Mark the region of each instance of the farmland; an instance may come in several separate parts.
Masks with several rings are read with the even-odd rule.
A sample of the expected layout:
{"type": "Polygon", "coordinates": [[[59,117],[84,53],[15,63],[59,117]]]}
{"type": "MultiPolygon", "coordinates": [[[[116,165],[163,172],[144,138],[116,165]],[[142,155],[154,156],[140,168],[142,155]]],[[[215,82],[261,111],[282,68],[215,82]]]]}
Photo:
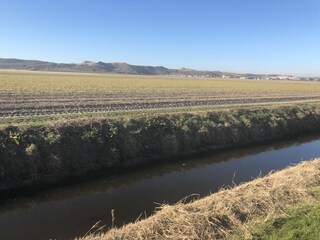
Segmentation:
{"type": "Polygon", "coordinates": [[[296,101],[315,101],[320,100],[320,83],[314,82],[284,81],[250,80],[190,78],[159,76],[147,76],[81,73],[61,73],[21,71],[1,70],[0,75],[0,122],[5,124],[5,119],[9,121],[19,118],[26,122],[33,121],[44,116],[59,116],[72,115],[72,118],[76,118],[81,114],[99,114],[109,112],[118,112],[156,109],[160,110],[167,109],[173,109],[220,106],[243,104],[278,103],[296,101]]]}

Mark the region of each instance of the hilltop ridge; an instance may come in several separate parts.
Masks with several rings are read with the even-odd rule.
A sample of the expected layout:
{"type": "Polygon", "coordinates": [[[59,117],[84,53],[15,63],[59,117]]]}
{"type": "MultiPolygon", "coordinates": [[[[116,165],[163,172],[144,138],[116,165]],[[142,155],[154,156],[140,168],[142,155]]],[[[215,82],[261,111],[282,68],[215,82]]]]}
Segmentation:
{"type": "Polygon", "coordinates": [[[80,63],[59,63],[35,60],[27,60],[11,58],[0,58],[0,69],[28,70],[37,71],[47,71],[70,72],[78,72],[101,73],[129,74],[144,75],[166,75],[177,76],[200,77],[208,77],[231,78],[237,78],[258,79],[262,78],[279,79],[295,79],[295,76],[283,75],[251,74],[244,74],[227,72],[203,70],[198,70],[186,68],[174,69],[167,68],[163,66],[152,66],[132,65],[127,63],[121,62],[106,63],[104,62],[84,61],[80,63]]]}

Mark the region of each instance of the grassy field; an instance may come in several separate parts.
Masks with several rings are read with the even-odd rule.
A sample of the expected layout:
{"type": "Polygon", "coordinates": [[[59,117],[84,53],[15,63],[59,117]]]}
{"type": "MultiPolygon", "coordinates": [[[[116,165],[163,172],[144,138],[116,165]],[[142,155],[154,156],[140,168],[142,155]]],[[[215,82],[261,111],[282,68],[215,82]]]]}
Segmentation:
{"type": "Polygon", "coordinates": [[[27,71],[0,70],[0,92],[23,92],[36,93],[67,92],[83,92],[106,93],[113,93],[122,92],[133,93],[137,92],[141,93],[170,92],[168,93],[187,92],[208,92],[217,94],[230,93],[253,93],[258,96],[261,93],[275,93],[282,94],[307,92],[308,93],[317,93],[320,89],[320,83],[314,82],[289,81],[249,80],[222,79],[202,78],[186,78],[162,76],[144,76],[112,74],[78,73],[39,72],[27,71]]]}
{"type": "Polygon", "coordinates": [[[188,111],[198,109],[207,109],[219,106],[243,105],[306,101],[320,101],[320,83],[316,82],[284,81],[252,80],[189,78],[158,76],[147,76],[77,73],[61,73],[0,70],[0,125],[35,123],[49,121],[54,121],[59,118],[72,119],[83,117],[115,116],[120,114],[110,114],[110,112],[124,112],[129,114],[136,114],[150,110],[158,112],[188,111]]]}

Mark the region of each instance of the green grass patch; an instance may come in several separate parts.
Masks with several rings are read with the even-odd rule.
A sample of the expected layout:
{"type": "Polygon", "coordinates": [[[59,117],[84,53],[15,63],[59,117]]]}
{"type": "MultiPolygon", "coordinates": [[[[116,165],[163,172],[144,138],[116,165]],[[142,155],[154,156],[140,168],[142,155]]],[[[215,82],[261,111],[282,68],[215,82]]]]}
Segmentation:
{"type": "Polygon", "coordinates": [[[307,205],[305,204],[297,206],[293,208],[286,214],[279,215],[273,218],[257,228],[257,233],[253,234],[253,239],[284,240],[294,240],[292,239],[301,240],[315,240],[320,239],[320,203],[312,205],[307,205]]]}

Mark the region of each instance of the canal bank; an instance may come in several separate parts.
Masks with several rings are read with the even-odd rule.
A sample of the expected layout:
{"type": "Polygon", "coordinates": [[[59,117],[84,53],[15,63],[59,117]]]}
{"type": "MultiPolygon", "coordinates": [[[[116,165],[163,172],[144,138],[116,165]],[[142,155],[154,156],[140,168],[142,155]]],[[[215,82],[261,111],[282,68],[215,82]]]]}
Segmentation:
{"type": "MultiPolygon", "coordinates": [[[[80,238],[84,240],[122,240],[134,239],[138,240],[151,239],[270,239],[275,239],[267,235],[263,237],[256,235],[257,230],[256,226],[278,215],[285,215],[292,211],[293,207],[300,207],[300,215],[306,214],[305,210],[309,211],[319,211],[320,164],[320,160],[317,159],[309,162],[304,162],[298,165],[240,185],[230,189],[224,189],[207,197],[186,204],[182,202],[176,204],[172,206],[168,205],[163,205],[157,213],[150,217],[124,226],[121,228],[113,228],[105,233],[101,232],[80,238]]],[[[315,222],[312,224],[305,224],[305,229],[301,231],[298,227],[290,231],[293,235],[292,238],[285,232],[284,239],[319,239],[320,234],[319,223],[315,222]]],[[[276,233],[282,230],[282,226],[285,222],[283,216],[280,222],[275,222],[276,233]]],[[[312,220],[316,222],[319,216],[314,215],[312,220]]],[[[300,219],[295,215],[298,221],[300,219]]]]}
{"type": "Polygon", "coordinates": [[[180,156],[186,156],[192,153],[243,146],[277,140],[320,131],[320,105],[316,103],[281,106],[263,106],[248,108],[227,109],[201,112],[157,115],[136,118],[112,120],[104,119],[93,119],[74,122],[70,121],[58,123],[48,126],[42,126],[8,127],[0,131],[0,191],[16,188],[63,181],[72,176],[84,176],[97,170],[115,167],[133,166],[145,163],[152,164],[167,159],[175,159],[180,156]]]}

